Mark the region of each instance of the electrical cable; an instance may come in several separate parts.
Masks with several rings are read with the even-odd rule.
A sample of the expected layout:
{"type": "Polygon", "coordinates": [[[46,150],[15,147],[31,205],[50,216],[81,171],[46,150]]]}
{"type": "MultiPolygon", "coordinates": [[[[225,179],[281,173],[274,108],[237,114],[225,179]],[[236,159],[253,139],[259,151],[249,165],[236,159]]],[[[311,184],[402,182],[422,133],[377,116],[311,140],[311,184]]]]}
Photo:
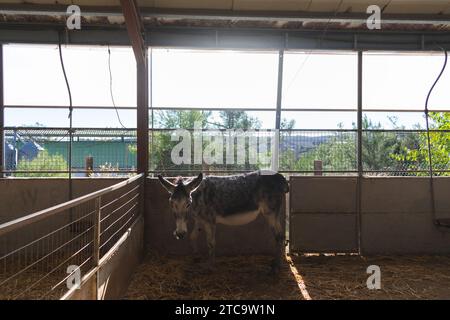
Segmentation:
{"type": "MultiPolygon", "coordinates": [[[[58,46],[59,52],[60,62],[64,77],[66,85],[69,98],[69,116],[68,114],[69,122],[69,139],[68,144],[69,142],[68,151],[68,170],[69,192],[69,200],[73,199],[72,198],[72,154],[73,132],[73,103],[71,90],[66,71],[63,57],[62,52],[62,47],[61,32],[58,35],[58,46]]],[[[72,220],[72,214],[70,214],[71,218],[72,220]]]]}
{"type": "Polygon", "coordinates": [[[122,128],[127,129],[123,124],[120,117],[114,98],[113,91],[113,81],[111,65],[111,52],[109,44],[108,46],[108,65],[110,81],[109,85],[110,89],[110,94],[111,100],[115,110],[118,121],[122,127],[122,128]]]}
{"type": "Polygon", "coordinates": [[[428,152],[429,164],[430,186],[431,200],[431,208],[433,217],[433,221],[436,227],[442,227],[450,227],[449,226],[442,224],[436,217],[435,195],[434,190],[434,177],[432,156],[431,145],[429,113],[429,109],[428,106],[431,95],[437,83],[438,83],[446,68],[448,60],[448,54],[446,50],[440,46],[437,45],[444,53],[445,56],[444,63],[438,76],[434,82],[427,95],[425,106],[426,127],[427,137],[428,152]]]}
{"type": "Polygon", "coordinates": [[[58,46],[59,52],[60,62],[64,77],[68,93],[69,97],[69,113],[68,117],[70,120],[72,119],[73,105],[71,90],[67,75],[66,73],[64,61],[62,53],[62,48],[61,37],[59,33],[59,39],[58,46]]]}

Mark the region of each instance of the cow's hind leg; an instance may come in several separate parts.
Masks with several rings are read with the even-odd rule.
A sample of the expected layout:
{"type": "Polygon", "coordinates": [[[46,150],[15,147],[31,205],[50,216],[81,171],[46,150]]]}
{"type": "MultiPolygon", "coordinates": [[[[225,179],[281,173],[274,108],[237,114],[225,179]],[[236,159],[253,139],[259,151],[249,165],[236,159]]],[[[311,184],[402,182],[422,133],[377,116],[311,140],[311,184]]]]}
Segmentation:
{"type": "Polygon", "coordinates": [[[284,218],[282,202],[281,196],[275,203],[268,203],[262,212],[268,223],[271,229],[275,239],[276,245],[276,250],[274,254],[274,259],[272,263],[272,272],[277,273],[280,269],[283,260],[285,255],[285,232],[283,228],[282,219],[284,218]]]}

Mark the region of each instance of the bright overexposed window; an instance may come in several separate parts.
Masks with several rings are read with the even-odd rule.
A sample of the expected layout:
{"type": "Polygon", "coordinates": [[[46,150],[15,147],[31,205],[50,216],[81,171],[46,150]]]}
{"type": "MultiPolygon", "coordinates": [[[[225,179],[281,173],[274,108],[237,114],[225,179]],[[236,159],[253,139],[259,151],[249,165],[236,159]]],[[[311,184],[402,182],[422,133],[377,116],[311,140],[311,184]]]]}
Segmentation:
{"type": "Polygon", "coordinates": [[[276,108],[277,88],[278,52],[245,52],[212,50],[153,49],[151,54],[152,62],[152,107],[177,108],[183,107],[194,108],[276,108]]]}
{"type": "Polygon", "coordinates": [[[343,109],[356,109],[357,105],[357,54],[352,52],[286,52],[284,56],[283,81],[283,91],[282,104],[283,108],[320,108],[343,109]]]}
{"type": "MultiPolygon", "coordinates": [[[[63,46],[62,51],[65,67],[72,95],[73,106],[83,107],[87,106],[102,107],[122,106],[127,107],[136,107],[136,68],[135,59],[131,48],[125,47],[114,47],[110,48],[111,55],[109,57],[107,46],[63,46]]],[[[58,47],[54,45],[14,45],[4,46],[4,74],[5,106],[69,106],[69,98],[66,85],[61,66],[58,47]]],[[[25,109],[7,108],[5,119],[6,125],[14,126],[38,124],[51,127],[56,126],[68,126],[68,109],[25,109]]],[[[74,118],[74,125],[84,127],[121,127],[115,109],[100,110],[92,109],[82,110],[76,108],[73,112],[74,118]]],[[[136,111],[119,111],[119,116],[125,126],[135,127],[136,117],[136,111]]]]}
{"type": "MultiPolygon", "coordinates": [[[[364,108],[378,109],[406,109],[423,110],[428,92],[441,70],[444,61],[444,57],[443,53],[378,53],[371,52],[364,54],[363,65],[363,104],[364,108]]],[[[429,109],[440,110],[446,110],[450,109],[450,95],[448,94],[450,85],[450,68],[448,68],[436,86],[430,98],[429,105],[429,109]]]]}

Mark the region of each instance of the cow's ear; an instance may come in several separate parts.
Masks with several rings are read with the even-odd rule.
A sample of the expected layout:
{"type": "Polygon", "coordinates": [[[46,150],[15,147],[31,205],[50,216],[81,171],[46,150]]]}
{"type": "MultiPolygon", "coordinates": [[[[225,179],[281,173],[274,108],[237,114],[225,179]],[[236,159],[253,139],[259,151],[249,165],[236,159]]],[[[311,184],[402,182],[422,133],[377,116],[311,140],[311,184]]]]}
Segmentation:
{"type": "Polygon", "coordinates": [[[157,176],[160,182],[165,189],[171,194],[173,193],[176,186],[172,183],[168,181],[168,180],[164,178],[160,175],[157,176]]]}
{"type": "Polygon", "coordinates": [[[201,172],[197,177],[190,182],[188,184],[186,187],[189,193],[193,192],[199,186],[203,179],[203,175],[201,172]]]}

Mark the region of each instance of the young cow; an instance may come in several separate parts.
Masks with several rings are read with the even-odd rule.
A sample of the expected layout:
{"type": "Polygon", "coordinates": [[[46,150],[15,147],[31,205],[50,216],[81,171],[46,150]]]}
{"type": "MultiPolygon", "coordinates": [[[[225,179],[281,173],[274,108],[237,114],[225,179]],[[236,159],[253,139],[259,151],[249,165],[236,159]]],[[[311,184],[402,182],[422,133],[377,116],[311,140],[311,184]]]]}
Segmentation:
{"type": "Polygon", "coordinates": [[[257,171],[251,173],[232,176],[208,176],[203,178],[202,172],[195,178],[184,181],[180,176],[173,184],[163,177],[158,176],[161,183],[170,195],[169,202],[176,221],[176,229],[173,235],[179,240],[187,234],[187,223],[188,215],[192,215],[194,222],[194,228],[190,235],[194,254],[198,254],[196,240],[201,229],[205,230],[211,266],[215,262],[215,241],[216,223],[234,226],[246,224],[256,219],[260,213],[265,217],[271,228],[277,245],[277,249],[272,266],[272,271],[278,271],[284,254],[284,244],[285,238],[282,219],[284,219],[283,206],[285,195],[289,190],[287,181],[281,174],[270,171],[257,171]]]}

